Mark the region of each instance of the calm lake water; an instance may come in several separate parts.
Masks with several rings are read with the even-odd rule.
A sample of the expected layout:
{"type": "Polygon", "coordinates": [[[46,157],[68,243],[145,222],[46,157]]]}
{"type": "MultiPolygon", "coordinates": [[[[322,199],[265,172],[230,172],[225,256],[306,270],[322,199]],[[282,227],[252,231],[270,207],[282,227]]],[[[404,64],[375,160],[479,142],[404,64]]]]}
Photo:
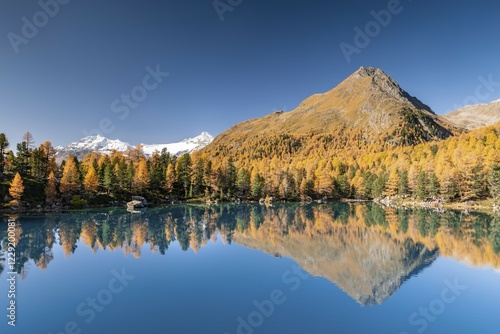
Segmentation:
{"type": "MultiPolygon", "coordinates": [[[[14,234],[16,244],[16,328],[9,326],[7,315],[10,270],[6,254],[2,254],[0,287],[1,315],[0,332],[30,334],[90,333],[162,333],[185,334],[316,333],[397,334],[430,333],[500,333],[500,217],[447,211],[440,214],[424,210],[383,209],[376,205],[335,203],[322,205],[279,205],[267,208],[259,205],[183,206],[149,209],[140,214],[132,214],[120,209],[17,216],[14,234]]],[[[8,247],[6,218],[0,233],[3,251],[8,247]]]]}

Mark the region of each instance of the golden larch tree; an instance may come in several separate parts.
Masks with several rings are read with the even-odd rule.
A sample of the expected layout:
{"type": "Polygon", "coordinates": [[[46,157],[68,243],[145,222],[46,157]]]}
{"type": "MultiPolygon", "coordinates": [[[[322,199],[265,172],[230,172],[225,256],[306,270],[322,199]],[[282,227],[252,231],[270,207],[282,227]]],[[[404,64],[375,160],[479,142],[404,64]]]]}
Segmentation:
{"type": "Polygon", "coordinates": [[[19,173],[16,173],[16,174],[13,180],[9,189],[9,193],[10,195],[13,199],[14,204],[18,204],[22,197],[24,192],[24,188],[23,181],[19,173]]]}
{"type": "Polygon", "coordinates": [[[63,195],[69,196],[81,189],[80,188],[81,184],[80,178],[80,174],[75,161],[74,157],[69,156],[64,167],[63,173],[62,177],[60,181],[60,190],[63,195]]]}
{"type": "Polygon", "coordinates": [[[147,187],[149,182],[149,173],[146,159],[142,158],[139,162],[137,168],[137,169],[134,180],[135,182],[136,189],[140,192],[144,191],[147,187]]]}
{"type": "Polygon", "coordinates": [[[97,193],[98,187],[98,178],[97,173],[93,165],[90,165],[86,174],[84,182],[84,188],[88,193],[93,194],[97,193]]]}
{"type": "Polygon", "coordinates": [[[54,203],[57,195],[56,182],[55,174],[52,170],[49,175],[46,190],[45,192],[46,196],[46,202],[50,204],[54,203]]]}
{"type": "Polygon", "coordinates": [[[175,173],[175,169],[172,163],[170,163],[167,168],[166,170],[165,187],[167,191],[169,194],[172,193],[174,186],[176,178],[175,173]]]}

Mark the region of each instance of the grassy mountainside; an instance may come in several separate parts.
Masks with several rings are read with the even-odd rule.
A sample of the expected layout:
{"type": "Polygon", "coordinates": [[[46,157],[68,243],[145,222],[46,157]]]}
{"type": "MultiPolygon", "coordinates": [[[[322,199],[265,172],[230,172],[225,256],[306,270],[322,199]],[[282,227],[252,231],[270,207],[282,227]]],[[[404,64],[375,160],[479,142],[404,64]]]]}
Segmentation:
{"type": "Polygon", "coordinates": [[[377,144],[384,146],[407,145],[447,138],[461,130],[434,114],[430,108],[416,98],[409,95],[390,77],[379,69],[362,67],[333,89],[323,94],[316,94],[306,99],[292,112],[276,112],[262,118],[249,120],[236,125],[221,134],[206,148],[206,152],[215,152],[218,148],[239,149],[244,145],[259,147],[263,139],[271,139],[283,135],[295,137],[304,146],[303,136],[313,136],[322,135],[328,140],[328,136],[333,135],[344,145],[354,144],[361,146],[377,144]]]}

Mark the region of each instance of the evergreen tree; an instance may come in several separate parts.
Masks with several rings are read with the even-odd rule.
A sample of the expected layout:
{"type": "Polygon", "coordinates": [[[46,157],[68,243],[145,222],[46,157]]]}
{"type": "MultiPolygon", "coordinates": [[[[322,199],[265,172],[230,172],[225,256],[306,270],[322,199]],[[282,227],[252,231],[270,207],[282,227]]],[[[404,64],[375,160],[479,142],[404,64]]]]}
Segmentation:
{"type": "Polygon", "coordinates": [[[304,190],[304,195],[307,196],[311,197],[311,198],[315,196],[315,183],[313,179],[308,179],[305,181],[304,190]]]}
{"type": "Polygon", "coordinates": [[[191,197],[197,197],[200,195],[204,194],[204,170],[205,168],[203,159],[198,159],[196,163],[195,167],[193,171],[191,189],[192,189],[191,193],[191,197]]]}
{"type": "Polygon", "coordinates": [[[156,150],[149,161],[150,162],[149,175],[149,186],[151,190],[158,190],[162,187],[164,179],[165,171],[162,165],[161,157],[156,150]]]}
{"type": "Polygon", "coordinates": [[[496,204],[500,204],[500,164],[494,163],[491,169],[491,170],[488,175],[488,180],[490,193],[494,200],[496,204]]]}
{"type": "Polygon", "coordinates": [[[40,182],[45,181],[47,176],[48,160],[43,149],[41,148],[37,148],[32,151],[30,169],[32,173],[33,178],[40,182]]]}
{"type": "Polygon", "coordinates": [[[30,150],[29,150],[26,142],[25,141],[17,144],[17,152],[16,157],[14,162],[16,171],[20,173],[21,176],[25,178],[29,176],[30,174],[30,150]]]}
{"type": "Polygon", "coordinates": [[[0,181],[3,180],[4,176],[5,164],[5,159],[6,149],[8,148],[9,144],[9,143],[5,134],[4,133],[0,133],[0,181]]]}
{"type": "Polygon", "coordinates": [[[405,170],[404,170],[400,172],[398,184],[398,194],[401,195],[408,195],[409,193],[409,189],[408,172],[405,170]]]}
{"type": "Polygon", "coordinates": [[[189,194],[189,190],[191,185],[191,179],[192,165],[191,156],[187,153],[178,159],[176,166],[176,171],[177,179],[181,185],[183,189],[184,197],[187,198],[189,194]]]}
{"type": "Polygon", "coordinates": [[[242,168],[239,169],[236,182],[237,194],[238,196],[247,197],[249,193],[250,189],[250,181],[251,176],[250,175],[246,169],[242,167],[242,168]]]}
{"type": "Polygon", "coordinates": [[[237,170],[231,157],[229,157],[229,158],[226,165],[224,181],[223,187],[224,189],[230,197],[234,195],[236,192],[236,185],[235,187],[237,176],[237,170]]]}
{"type": "Polygon", "coordinates": [[[473,195],[477,198],[482,198],[486,196],[487,196],[488,190],[488,183],[485,177],[483,170],[483,166],[481,162],[479,162],[473,167],[472,186],[472,191],[473,195]]]}
{"type": "Polygon", "coordinates": [[[204,173],[204,177],[203,181],[205,186],[206,187],[208,192],[211,193],[212,189],[212,182],[213,176],[212,165],[212,161],[210,160],[206,163],[204,173]]]}
{"type": "Polygon", "coordinates": [[[104,188],[108,194],[109,194],[113,193],[116,188],[116,179],[113,168],[111,164],[107,164],[104,170],[104,177],[103,184],[104,188]]]}
{"type": "Polygon", "coordinates": [[[439,181],[435,173],[433,172],[429,174],[427,191],[429,196],[435,197],[439,195],[440,189],[439,181]]]}
{"type": "MultiPolygon", "coordinates": [[[[262,197],[263,195],[264,184],[265,182],[264,178],[258,173],[256,173],[252,181],[251,188],[251,193],[252,197],[257,199],[262,197]]],[[[314,183],[313,186],[314,188],[314,183]]]]}
{"type": "Polygon", "coordinates": [[[423,200],[427,199],[428,195],[427,182],[428,182],[426,173],[422,170],[418,175],[417,182],[416,195],[418,199],[423,200]]]}
{"type": "Polygon", "coordinates": [[[372,188],[372,197],[374,198],[378,198],[382,196],[384,194],[386,182],[386,178],[384,174],[383,176],[384,173],[382,173],[373,181],[372,188]]]}
{"type": "Polygon", "coordinates": [[[121,160],[117,165],[117,174],[116,172],[117,178],[117,184],[120,190],[123,191],[127,191],[128,189],[128,181],[127,165],[125,161],[126,160],[121,160]]]}

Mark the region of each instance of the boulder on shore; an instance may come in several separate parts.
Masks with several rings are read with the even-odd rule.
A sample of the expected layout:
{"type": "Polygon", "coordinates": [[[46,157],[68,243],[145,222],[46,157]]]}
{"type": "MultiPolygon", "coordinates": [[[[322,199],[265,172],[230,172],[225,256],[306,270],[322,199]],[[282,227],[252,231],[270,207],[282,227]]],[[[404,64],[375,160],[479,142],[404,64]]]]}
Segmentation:
{"type": "Polygon", "coordinates": [[[127,203],[127,209],[130,210],[139,209],[144,208],[148,206],[148,202],[147,201],[144,197],[138,196],[133,196],[131,201],[127,203]]]}

